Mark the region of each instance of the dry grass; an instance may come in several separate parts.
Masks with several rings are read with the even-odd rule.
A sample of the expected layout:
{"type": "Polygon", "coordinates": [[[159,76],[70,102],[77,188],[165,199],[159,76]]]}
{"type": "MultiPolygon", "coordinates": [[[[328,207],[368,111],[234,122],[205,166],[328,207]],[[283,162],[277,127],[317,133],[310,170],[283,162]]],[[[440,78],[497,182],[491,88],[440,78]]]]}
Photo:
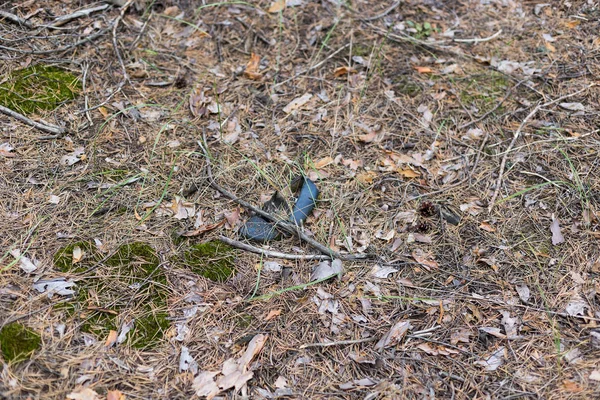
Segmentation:
{"type": "MultiPolygon", "coordinates": [[[[42,346],[25,362],[3,364],[0,380],[1,395],[8,398],[61,398],[85,385],[101,394],[116,388],[131,398],[192,398],[193,373],[179,370],[181,346],[186,346],[202,371],[219,371],[227,358],[240,356],[252,335],[268,333],[268,342],[253,364],[254,378],[248,382],[250,398],[261,398],[258,389],[276,390],[277,377],[285,377],[292,398],[503,398],[586,399],[599,397],[600,362],[597,289],[600,266],[600,140],[598,135],[600,92],[597,86],[565,101],[584,104],[586,112],[576,113],[554,104],[538,111],[531,119],[508,154],[501,187],[495,188],[502,159],[516,129],[536,105],[582,89],[598,80],[600,47],[597,37],[599,9],[582,0],[536,9],[532,2],[405,2],[372,22],[358,18],[383,12],[390,4],[356,1],[351,6],[311,2],[276,13],[265,13],[271,2],[196,8],[190,2],[139,2],[134,2],[120,23],[117,39],[130,79],[103,107],[84,112],[86,97],[90,107],[102,103],[124,81],[109,31],[120,10],[111,9],[71,22],[75,36],[97,24],[108,33],[88,44],[57,53],[28,55],[26,51],[59,48],[74,40],[62,31],[53,39],[27,29],[2,23],[0,33],[16,51],[3,50],[3,74],[32,63],[55,63],[85,78],[85,95],[53,111],[30,117],[68,127],[67,136],[40,141],[40,132],[3,116],[0,143],[8,142],[15,150],[0,155],[0,250],[16,249],[40,262],[37,271],[26,275],[7,252],[0,264],[0,325],[18,321],[41,334],[42,346]],[[194,229],[195,217],[181,220],[160,213],[179,196],[202,210],[204,224],[216,223],[239,205],[218,195],[208,184],[204,157],[197,143],[206,132],[216,178],[220,185],[258,206],[274,190],[286,191],[291,178],[301,172],[319,177],[320,203],[306,225],[318,241],[347,252],[349,236],[353,252],[373,253],[371,262],[345,263],[343,278],[296,290],[281,290],[309,282],[314,262],[281,260],[285,273],[258,271],[267,259],[240,251],[236,258],[237,275],[223,283],[212,282],[173,262],[173,256],[220,233],[235,238],[240,222],[182,242],[174,233],[194,229]],[[105,339],[81,332],[82,323],[55,305],[74,298],[41,294],[31,286],[40,279],[63,277],[76,280],[102,308],[108,302],[139,301],[146,292],[115,284],[122,292],[109,299],[93,291],[120,280],[103,263],[82,274],[60,272],[53,263],[54,253],[71,242],[100,240],[104,259],[125,243],[144,242],[156,249],[164,275],[170,326],[157,346],[143,350],[124,344],[106,347],[105,339]],[[413,326],[398,343],[377,351],[376,342],[402,319],[413,326]],[[260,56],[262,80],[250,80],[242,73],[253,52],[260,56]],[[526,62],[538,70],[533,76],[498,68],[499,61],[526,62]],[[502,28],[502,35],[486,41],[459,44],[441,33],[454,29],[456,38],[487,38],[502,28]],[[86,158],[71,166],[60,165],[62,157],[82,145],[86,158]],[[293,114],[282,111],[290,101],[307,93],[314,97],[293,114]],[[399,22],[431,23],[430,33],[402,31],[399,22]],[[501,365],[491,372],[479,363],[504,348],[501,365]],[[558,219],[566,242],[552,245],[552,215],[558,219]],[[373,277],[374,265],[396,268],[387,278],[373,277]],[[370,338],[374,340],[323,347],[302,345],[370,338]],[[568,306],[578,296],[585,305],[578,316],[568,306]],[[352,66],[356,73],[334,77],[335,68],[352,66]],[[418,211],[426,200],[436,207],[432,216],[418,211]],[[204,93],[207,108],[189,108],[204,93]],[[428,265],[417,262],[418,250],[431,257],[428,265]],[[488,203],[497,189],[499,202],[488,213],[488,203]],[[469,128],[481,129],[481,137],[465,137],[469,128]],[[458,225],[449,223],[445,213],[461,216],[458,225]],[[525,285],[531,291],[528,300],[516,291],[525,285]],[[247,299],[280,290],[269,299],[247,299]],[[61,196],[58,205],[48,202],[51,195],[61,196]],[[173,20],[183,10],[186,24],[173,20]],[[505,338],[512,323],[516,337],[505,338]],[[397,161],[408,154],[414,159],[408,163],[397,161]],[[183,321],[189,332],[177,331],[183,321]]],[[[23,16],[42,6],[58,16],[76,10],[48,0],[9,10],[23,16]]],[[[292,253],[312,250],[292,237],[268,244],[272,249],[292,253]]],[[[115,320],[122,325],[130,316],[125,307],[115,320]]]]}

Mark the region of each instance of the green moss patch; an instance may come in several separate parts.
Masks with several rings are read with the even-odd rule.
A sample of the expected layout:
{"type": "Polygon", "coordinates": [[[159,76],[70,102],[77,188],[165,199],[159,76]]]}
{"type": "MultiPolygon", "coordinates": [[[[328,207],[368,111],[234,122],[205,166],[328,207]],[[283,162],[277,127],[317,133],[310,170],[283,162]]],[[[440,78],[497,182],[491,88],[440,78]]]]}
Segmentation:
{"type": "Polygon", "coordinates": [[[16,361],[21,361],[27,359],[36,350],[40,347],[41,342],[41,338],[39,334],[19,323],[14,322],[5,326],[0,330],[0,346],[5,362],[16,361]]]}
{"type": "MultiPolygon", "coordinates": [[[[135,242],[120,246],[117,251],[93,270],[94,275],[78,282],[79,290],[73,301],[62,307],[68,314],[79,321],[81,331],[96,335],[101,340],[105,339],[111,330],[118,331],[123,323],[134,319],[134,327],[128,334],[128,343],[137,348],[151,348],[156,346],[169,326],[167,307],[167,298],[166,277],[159,265],[160,260],[152,247],[144,243],[135,242]]],[[[67,248],[55,256],[55,265],[57,259],[64,264],[65,253],[68,255],[72,254],[72,249],[67,248]]]]}
{"type": "Polygon", "coordinates": [[[52,110],[67,101],[75,99],[81,90],[81,82],[76,76],[69,72],[57,67],[38,64],[24,69],[13,71],[0,86],[0,105],[4,106],[13,110],[27,115],[40,110],[52,110]]]}
{"type": "Polygon", "coordinates": [[[85,241],[79,241],[63,247],[56,252],[53,259],[54,261],[54,265],[59,271],[67,273],[69,272],[76,273],[83,272],[93,267],[96,263],[102,259],[102,255],[101,254],[93,243],[85,241]],[[73,263],[73,252],[78,248],[82,251],[83,256],[79,262],[73,263]]]}
{"type": "MultiPolygon", "coordinates": [[[[489,111],[497,105],[498,99],[504,95],[509,85],[508,79],[500,73],[494,72],[476,75],[473,75],[463,79],[459,79],[454,82],[460,88],[460,98],[462,103],[467,107],[474,106],[478,109],[481,114],[489,111]]],[[[496,112],[501,113],[504,112],[500,107],[496,112]]]]}
{"type": "Polygon", "coordinates": [[[215,282],[223,282],[235,274],[235,260],[236,252],[234,248],[219,241],[211,241],[195,245],[185,252],[182,259],[178,260],[185,266],[188,267],[195,273],[215,282]]]}

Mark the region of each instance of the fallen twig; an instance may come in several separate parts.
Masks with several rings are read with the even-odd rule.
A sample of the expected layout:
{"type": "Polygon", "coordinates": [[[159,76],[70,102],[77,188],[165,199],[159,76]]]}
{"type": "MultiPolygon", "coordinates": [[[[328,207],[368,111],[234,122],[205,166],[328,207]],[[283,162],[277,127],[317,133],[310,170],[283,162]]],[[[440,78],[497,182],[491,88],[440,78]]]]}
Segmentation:
{"type": "Polygon", "coordinates": [[[221,235],[217,237],[221,241],[231,246],[244,250],[257,254],[260,254],[267,257],[277,258],[291,260],[327,260],[331,258],[330,256],[326,255],[302,254],[291,254],[267,250],[256,247],[246,243],[244,243],[221,235]]]}
{"type": "Polygon", "coordinates": [[[56,18],[48,27],[50,29],[60,27],[75,19],[87,16],[93,13],[98,11],[102,11],[112,6],[108,4],[104,4],[99,6],[86,9],[79,10],[73,13],[56,18]]]}
{"type": "Polygon", "coordinates": [[[595,82],[580,90],[560,97],[545,103],[537,105],[525,118],[515,132],[511,141],[507,149],[504,153],[500,166],[500,168],[493,195],[488,208],[488,212],[491,212],[494,206],[500,190],[503,178],[505,167],[507,161],[508,155],[511,151],[520,135],[522,130],[529,120],[542,108],[556,103],[563,100],[580,94],[595,86],[595,82]]]}
{"type": "Polygon", "coordinates": [[[29,29],[33,29],[34,27],[32,23],[14,14],[4,11],[0,10],[0,18],[3,18],[7,20],[7,21],[17,25],[24,26],[29,29]]]}
{"type": "Polygon", "coordinates": [[[480,38],[462,39],[454,39],[454,42],[465,43],[476,43],[489,41],[495,38],[501,34],[502,33],[502,29],[501,29],[494,34],[488,37],[484,38],[480,38]]]}
{"type": "Polygon", "coordinates": [[[14,118],[26,124],[34,127],[45,132],[52,133],[56,135],[60,135],[65,132],[65,128],[58,126],[45,123],[41,123],[33,120],[21,114],[3,106],[0,106],[0,111],[4,114],[14,118]]]}

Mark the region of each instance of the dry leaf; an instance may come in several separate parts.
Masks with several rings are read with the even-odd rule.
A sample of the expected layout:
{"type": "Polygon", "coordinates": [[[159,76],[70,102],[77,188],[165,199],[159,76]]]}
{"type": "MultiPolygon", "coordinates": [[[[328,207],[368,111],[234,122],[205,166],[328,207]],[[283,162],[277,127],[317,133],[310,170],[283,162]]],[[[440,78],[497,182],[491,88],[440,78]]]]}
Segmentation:
{"type": "Polygon", "coordinates": [[[490,357],[484,360],[474,362],[476,365],[480,365],[485,367],[486,371],[494,371],[502,365],[503,361],[506,356],[506,351],[505,347],[501,347],[493,353],[490,357]]]}
{"type": "Polygon", "coordinates": [[[293,100],[283,108],[283,111],[288,114],[289,114],[294,111],[297,110],[306,104],[311,99],[313,95],[309,93],[305,93],[305,94],[301,96],[296,98],[293,100]]]}
{"type": "Polygon", "coordinates": [[[583,391],[584,389],[585,388],[578,383],[574,381],[570,380],[566,380],[564,381],[563,382],[562,387],[565,391],[573,393],[577,393],[583,391]]]}
{"type": "Polygon", "coordinates": [[[121,392],[118,390],[109,390],[107,393],[107,395],[106,400],[126,400],[126,396],[121,392]]]}
{"type": "Polygon", "coordinates": [[[337,68],[336,68],[333,73],[335,78],[337,78],[346,75],[352,74],[358,72],[354,68],[346,66],[341,67],[337,68]]]}
{"type": "Polygon", "coordinates": [[[265,321],[269,321],[280,315],[281,315],[281,309],[277,309],[275,310],[271,310],[264,319],[265,321]]]}
{"type": "Polygon", "coordinates": [[[369,133],[361,135],[358,135],[358,139],[363,142],[368,143],[373,142],[375,139],[377,135],[377,133],[373,131],[370,131],[369,133]]]}
{"type": "Polygon", "coordinates": [[[406,178],[416,178],[421,176],[421,174],[420,173],[409,168],[403,169],[398,168],[397,171],[399,174],[406,178]]]}
{"type": "Polygon", "coordinates": [[[240,220],[241,216],[241,209],[238,207],[230,211],[228,211],[224,212],[224,216],[227,222],[227,227],[230,229],[234,229],[240,220]]]}
{"type": "Polygon", "coordinates": [[[432,269],[438,269],[439,267],[438,263],[434,260],[432,255],[424,253],[421,249],[415,249],[412,254],[413,258],[420,264],[422,265],[429,271],[432,269]]]}
{"type": "Polygon", "coordinates": [[[380,351],[386,348],[391,347],[399,343],[406,333],[412,326],[409,321],[400,321],[393,325],[391,329],[381,338],[375,346],[375,349],[380,351]]]}
{"type": "Polygon", "coordinates": [[[286,0],[275,0],[271,5],[268,10],[269,13],[276,13],[282,11],[286,6],[286,0]]]}
{"type": "Polygon", "coordinates": [[[118,332],[114,330],[110,330],[106,340],[105,343],[105,347],[107,347],[107,348],[112,346],[116,343],[118,335],[118,332]]]}
{"type": "Polygon", "coordinates": [[[68,398],[66,399],[75,400],[99,400],[102,398],[95,391],[89,388],[83,388],[77,391],[74,391],[66,396],[68,398]]]}
{"type": "Polygon", "coordinates": [[[84,253],[82,249],[78,246],[76,246],[73,248],[72,259],[72,264],[75,264],[81,261],[84,255],[84,253]]]}
{"type": "Polygon", "coordinates": [[[496,230],[493,226],[492,227],[488,221],[484,221],[480,224],[479,228],[485,231],[490,232],[492,233],[496,231],[496,230]]]}
{"type": "Polygon", "coordinates": [[[315,167],[316,169],[320,169],[334,162],[334,160],[333,158],[328,156],[321,159],[316,162],[315,163],[315,167]]]}
{"type": "Polygon", "coordinates": [[[196,396],[205,396],[207,400],[213,399],[220,391],[220,390],[213,378],[220,373],[219,371],[213,372],[207,371],[203,371],[195,378],[193,382],[192,387],[196,392],[196,396]]]}
{"type": "Polygon", "coordinates": [[[429,67],[414,66],[413,68],[419,73],[423,74],[426,73],[431,73],[433,72],[431,68],[429,67]]]}
{"type": "Polygon", "coordinates": [[[257,81],[261,79],[263,75],[259,72],[260,56],[252,52],[250,59],[246,65],[244,73],[244,77],[253,80],[257,81]]]}
{"type": "Polygon", "coordinates": [[[564,238],[561,232],[561,231],[558,219],[555,218],[554,214],[552,214],[552,220],[551,224],[550,229],[552,233],[552,243],[553,245],[557,245],[564,242],[564,238]]]}
{"type": "Polygon", "coordinates": [[[368,172],[361,173],[356,175],[356,179],[361,183],[366,184],[372,184],[374,179],[377,177],[377,173],[373,171],[366,171],[368,172]]]}
{"type": "Polygon", "coordinates": [[[224,219],[219,222],[214,224],[210,224],[201,226],[198,229],[181,233],[181,236],[186,237],[191,237],[198,236],[215,229],[224,225],[227,220],[225,219],[224,219]]]}

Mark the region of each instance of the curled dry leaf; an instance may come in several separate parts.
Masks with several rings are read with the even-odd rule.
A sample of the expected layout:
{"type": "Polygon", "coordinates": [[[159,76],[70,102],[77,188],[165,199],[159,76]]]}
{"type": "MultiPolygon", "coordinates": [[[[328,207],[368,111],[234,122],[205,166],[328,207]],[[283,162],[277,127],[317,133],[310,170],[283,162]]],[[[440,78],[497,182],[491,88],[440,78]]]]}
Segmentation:
{"type": "Polygon", "coordinates": [[[125,394],[124,394],[118,390],[109,390],[107,393],[107,395],[106,400],[126,400],[126,398],[125,394]]]}
{"type": "Polygon", "coordinates": [[[307,103],[309,102],[313,95],[309,93],[305,93],[305,94],[293,100],[282,109],[285,113],[289,114],[299,109],[307,103]]]}
{"type": "Polygon", "coordinates": [[[181,233],[181,236],[186,237],[191,237],[198,236],[215,229],[224,225],[227,220],[225,219],[224,219],[219,222],[214,224],[210,224],[201,226],[194,230],[181,233]]]}
{"type": "Polygon", "coordinates": [[[412,326],[409,321],[400,321],[395,324],[392,327],[377,343],[375,346],[375,349],[380,351],[386,348],[394,346],[399,343],[406,333],[412,326]]]}
{"type": "Polygon", "coordinates": [[[474,362],[476,365],[480,365],[484,367],[486,371],[494,371],[502,365],[503,361],[506,356],[506,351],[505,347],[500,347],[486,359],[474,362]]]}
{"type": "Polygon", "coordinates": [[[286,6],[286,0],[275,0],[271,5],[268,10],[269,13],[276,13],[282,11],[286,6]]]}
{"type": "Polygon", "coordinates": [[[343,66],[335,69],[333,73],[334,77],[336,78],[347,75],[352,74],[357,72],[356,69],[353,68],[348,66],[343,66]]]}
{"type": "Polygon", "coordinates": [[[247,78],[253,80],[257,81],[261,79],[263,75],[259,72],[260,56],[252,52],[250,59],[247,64],[243,75],[247,78]]]}
{"type": "Polygon", "coordinates": [[[83,259],[84,253],[84,252],[79,246],[75,246],[73,249],[72,258],[72,264],[75,264],[79,262],[83,259]]]}
{"type": "Polygon", "coordinates": [[[420,249],[415,249],[412,253],[413,258],[420,264],[426,268],[429,272],[432,269],[438,269],[439,267],[438,263],[435,260],[433,256],[424,252],[420,249]]]}
{"type": "Polygon", "coordinates": [[[74,400],[99,400],[101,399],[100,395],[93,390],[89,388],[81,388],[80,390],[74,391],[67,395],[67,399],[74,400]]]}

